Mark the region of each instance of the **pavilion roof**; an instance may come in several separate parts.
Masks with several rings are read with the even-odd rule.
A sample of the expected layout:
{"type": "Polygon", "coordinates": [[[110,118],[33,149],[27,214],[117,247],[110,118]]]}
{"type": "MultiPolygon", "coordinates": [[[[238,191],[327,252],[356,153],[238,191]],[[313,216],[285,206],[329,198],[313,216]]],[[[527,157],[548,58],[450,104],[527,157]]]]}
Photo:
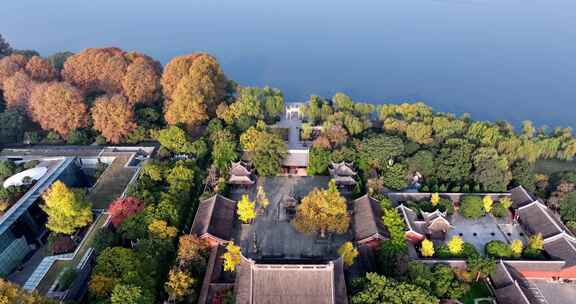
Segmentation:
{"type": "Polygon", "coordinates": [[[248,169],[248,165],[245,163],[241,161],[237,162],[233,162],[231,166],[230,173],[231,176],[250,176],[252,172],[248,169]]]}
{"type": "Polygon", "coordinates": [[[254,184],[254,181],[248,176],[231,175],[228,181],[228,183],[232,184],[241,185],[249,185],[254,184]]]}

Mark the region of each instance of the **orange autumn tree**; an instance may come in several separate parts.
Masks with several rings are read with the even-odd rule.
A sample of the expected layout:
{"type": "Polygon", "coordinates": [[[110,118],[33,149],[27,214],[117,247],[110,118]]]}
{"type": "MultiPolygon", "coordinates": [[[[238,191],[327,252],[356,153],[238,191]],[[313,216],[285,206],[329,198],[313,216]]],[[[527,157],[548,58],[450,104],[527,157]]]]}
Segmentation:
{"type": "Polygon", "coordinates": [[[73,130],[87,125],[87,109],[80,91],[69,84],[62,82],[55,82],[53,83],[43,83],[34,87],[31,94],[29,104],[29,109],[32,119],[38,123],[44,130],[53,130],[65,138],[73,130]]]}
{"type": "Polygon", "coordinates": [[[34,56],[29,59],[25,67],[27,74],[34,80],[43,82],[47,81],[51,81],[57,79],[57,75],[58,75],[56,71],[48,61],[38,56],[34,56]]]}
{"type": "Polygon", "coordinates": [[[110,143],[118,144],[124,136],[128,134],[136,128],[137,126],[134,120],[134,115],[132,107],[128,102],[126,98],[121,95],[116,95],[112,96],[104,96],[97,98],[91,111],[92,117],[94,124],[94,128],[99,131],[110,143]]]}
{"type": "Polygon", "coordinates": [[[86,94],[105,92],[110,95],[121,94],[126,97],[130,104],[140,103],[151,103],[158,99],[160,90],[160,82],[161,67],[159,63],[146,55],[134,52],[126,52],[118,48],[89,48],[68,58],[64,64],[62,75],[65,80],[81,89],[86,94]]]}
{"type": "Polygon", "coordinates": [[[26,109],[28,100],[30,96],[32,89],[37,82],[43,82],[55,80],[57,77],[57,73],[47,61],[38,56],[34,56],[29,59],[22,55],[10,55],[0,60],[0,87],[3,91],[3,95],[6,102],[7,107],[12,108],[17,108],[26,109]]]}
{"type": "Polygon", "coordinates": [[[12,55],[4,57],[0,60],[0,89],[2,89],[3,83],[5,80],[12,76],[17,72],[24,69],[28,60],[25,56],[18,54],[12,54],[12,55]]]}
{"type": "Polygon", "coordinates": [[[229,83],[227,79],[215,58],[207,54],[201,53],[176,57],[166,65],[162,78],[162,86],[164,95],[166,99],[164,110],[166,120],[170,125],[182,124],[189,130],[207,121],[210,117],[215,115],[217,106],[223,101],[229,83]]]}
{"type": "Polygon", "coordinates": [[[27,103],[30,97],[33,85],[33,81],[31,79],[26,73],[22,71],[18,71],[13,75],[5,80],[3,84],[3,94],[6,104],[7,108],[16,108],[27,109],[27,103]]]}

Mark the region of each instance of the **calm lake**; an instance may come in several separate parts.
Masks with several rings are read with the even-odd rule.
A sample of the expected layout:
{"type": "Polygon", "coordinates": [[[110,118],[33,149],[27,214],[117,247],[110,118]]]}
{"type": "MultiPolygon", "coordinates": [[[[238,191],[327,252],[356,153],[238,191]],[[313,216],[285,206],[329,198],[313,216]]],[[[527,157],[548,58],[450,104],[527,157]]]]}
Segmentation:
{"type": "Polygon", "coordinates": [[[207,51],[217,56],[228,76],[243,85],[272,86],[283,90],[288,101],[303,101],[311,94],[330,95],[342,90],[356,100],[376,103],[424,100],[438,111],[471,112],[474,119],[504,119],[517,124],[524,119],[531,119],[537,124],[576,126],[576,0],[293,0],[289,1],[267,0],[108,0],[88,1],[66,0],[4,0],[0,8],[0,31],[14,47],[35,49],[43,55],[62,50],[77,51],[89,47],[114,46],[143,52],[165,63],[173,56],[198,51],[207,51]]]}

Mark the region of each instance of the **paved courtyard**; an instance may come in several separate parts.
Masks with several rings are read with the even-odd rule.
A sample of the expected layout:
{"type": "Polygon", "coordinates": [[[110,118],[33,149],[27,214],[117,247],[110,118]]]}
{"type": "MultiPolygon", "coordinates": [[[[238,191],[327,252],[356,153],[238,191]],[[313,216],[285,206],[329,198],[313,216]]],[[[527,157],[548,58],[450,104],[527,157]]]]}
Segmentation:
{"type": "MultiPolygon", "coordinates": [[[[325,239],[319,239],[314,235],[305,235],[297,231],[290,222],[290,218],[282,204],[288,197],[293,197],[299,200],[315,188],[327,188],[329,177],[316,177],[273,177],[259,178],[259,183],[262,183],[270,203],[263,214],[258,215],[254,223],[250,225],[243,225],[238,236],[244,254],[256,260],[300,260],[304,259],[315,260],[335,259],[338,255],[336,251],[343,243],[351,238],[351,234],[331,235],[325,239]]],[[[251,199],[255,200],[256,186],[250,192],[251,199]]],[[[231,199],[237,200],[241,198],[241,193],[235,193],[231,199]]]]}
{"type": "Polygon", "coordinates": [[[449,231],[446,238],[447,241],[454,236],[458,235],[462,237],[464,241],[473,244],[477,249],[479,253],[484,254],[484,245],[493,240],[499,240],[508,243],[512,240],[517,239],[524,239],[524,238],[519,226],[508,223],[508,218],[498,218],[490,216],[485,216],[478,219],[468,219],[457,213],[456,213],[451,216],[450,222],[455,227],[449,231]]]}

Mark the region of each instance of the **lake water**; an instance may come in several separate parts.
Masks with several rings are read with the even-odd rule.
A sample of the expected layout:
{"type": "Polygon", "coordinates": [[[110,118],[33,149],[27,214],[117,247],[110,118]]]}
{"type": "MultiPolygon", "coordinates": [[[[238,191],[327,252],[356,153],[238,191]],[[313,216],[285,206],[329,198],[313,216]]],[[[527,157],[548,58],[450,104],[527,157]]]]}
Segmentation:
{"type": "Polygon", "coordinates": [[[67,0],[4,0],[0,8],[0,31],[15,48],[34,48],[44,55],[63,50],[77,51],[89,47],[114,46],[143,52],[165,63],[173,56],[196,51],[207,51],[217,56],[228,76],[243,85],[269,85],[283,89],[288,101],[301,101],[311,94],[329,95],[342,90],[356,100],[377,103],[423,100],[438,110],[460,113],[469,112],[477,119],[505,119],[517,124],[524,119],[530,119],[539,124],[576,126],[576,1],[572,0],[316,0],[178,0],[105,0],[89,1],[67,0]]]}

